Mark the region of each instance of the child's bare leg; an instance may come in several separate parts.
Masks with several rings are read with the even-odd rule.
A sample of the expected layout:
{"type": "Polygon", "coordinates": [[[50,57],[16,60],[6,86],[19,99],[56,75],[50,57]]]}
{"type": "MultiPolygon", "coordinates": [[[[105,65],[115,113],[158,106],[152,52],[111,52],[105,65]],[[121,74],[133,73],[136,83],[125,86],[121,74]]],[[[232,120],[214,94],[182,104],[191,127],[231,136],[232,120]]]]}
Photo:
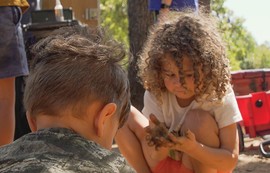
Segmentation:
{"type": "MultiPolygon", "coordinates": [[[[189,111],[186,117],[183,125],[181,129],[182,132],[184,132],[188,129],[189,129],[195,134],[196,138],[197,141],[207,146],[215,148],[219,148],[220,146],[220,141],[218,135],[219,130],[216,122],[209,112],[208,114],[208,112],[201,110],[192,110],[190,111],[189,111]]],[[[217,170],[208,166],[203,164],[195,158],[188,157],[186,153],[184,153],[182,163],[188,167],[191,165],[195,173],[215,173],[218,171],[217,170]]]]}
{"type": "Polygon", "coordinates": [[[145,137],[145,132],[144,127],[148,126],[150,124],[149,123],[148,119],[143,116],[140,112],[133,107],[132,106],[130,115],[127,121],[124,126],[120,129],[119,130],[116,136],[115,140],[118,145],[120,151],[127,160],[132,167],[139,173],[149,173],[151,172],[143,152],[142,143],[145,137]]]}

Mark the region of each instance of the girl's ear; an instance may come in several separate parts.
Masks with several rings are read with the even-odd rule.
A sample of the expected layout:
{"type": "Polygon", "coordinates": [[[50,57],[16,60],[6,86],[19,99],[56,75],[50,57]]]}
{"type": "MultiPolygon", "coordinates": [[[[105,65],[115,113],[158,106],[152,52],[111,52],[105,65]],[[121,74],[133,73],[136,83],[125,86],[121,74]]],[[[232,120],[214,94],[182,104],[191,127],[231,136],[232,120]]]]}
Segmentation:
{"type": "Polygon", "coordinates": [[[32,117],[28,111],[26,113],[28,124],[32,132],[33,132],[37,131],[37,128],[36,119],[32,118],[32,117]]]}
{"type": "Polygon", "coordinates": [[[110,103],[106,105],[102,108],[102,110],[98,113],[99,114],[95,116],[95,121],[94,119],[95,125],[95,131],[98,137],[102,137],[103,136],[104,128],[106,124],[106,121],[110,121],[110,118],[115,114],[117,107],[118,106],[114,103],[110,103]]]}

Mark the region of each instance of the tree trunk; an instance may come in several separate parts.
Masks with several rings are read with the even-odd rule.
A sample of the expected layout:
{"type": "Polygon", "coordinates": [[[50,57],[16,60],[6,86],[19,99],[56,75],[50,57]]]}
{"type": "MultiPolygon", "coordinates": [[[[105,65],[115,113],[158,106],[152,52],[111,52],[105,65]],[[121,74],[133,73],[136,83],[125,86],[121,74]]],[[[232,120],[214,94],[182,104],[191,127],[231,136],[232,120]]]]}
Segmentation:
{"type": "Polygon", "coordinates": [[[128,70],[130,83],[131,87],[131,101],[133,106],[140,110],[143,108],[143,98],[144,90],[142,86],[139,82],[137,75],[137,63],[138,57],[146,40],[148,34],[148,30],[149,28],[153,23],[153,17],[149,11],[148,8],[148,0],[128,0],[128,14],[129,26],[128,30],[129,30],[130,51],[133,57],[130,62],[128,70]]]}

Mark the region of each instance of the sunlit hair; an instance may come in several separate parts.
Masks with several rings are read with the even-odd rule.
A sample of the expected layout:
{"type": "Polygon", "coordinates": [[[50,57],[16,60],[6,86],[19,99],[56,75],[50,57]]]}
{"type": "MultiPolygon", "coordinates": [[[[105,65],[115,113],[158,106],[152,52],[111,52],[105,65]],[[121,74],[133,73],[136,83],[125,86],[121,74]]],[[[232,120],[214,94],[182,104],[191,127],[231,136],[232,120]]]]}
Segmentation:
{"type": "MultiPolygon", "coordinates": [[[[204,94],[208,97],[205,98],[211,101],[217,100],[221,101],[227,90],[230,83],[230,78],[229,61],[226,56],[225,46],[217,29],[216,22],[214,18],[202,12],[195,12],[188,10],[181,12],[177,12],[170,14],[163,18],[157,24],[153,26],[143,51],[138,62],[139,70],[139,76],[143,85],[144,85],[145,89],[150,90],[160,101],[161,97],[161,93],[166,91],[162,76],[162,63],[164,63],[165,54],[170,54],[179,68],[181,77],[183,69],[182,65],[183,55],[185,55],[192,60],[193,64],[195,83],[195,99],[200,100],[204,94]],[[203,78],[200,82],[199,70],[198,70],[201,65],[202,67],[203,78]]],[[[180,82],[185,85],[184,79],[180,77],[180,82]]]]}
{"type": "Polygon", "coordinates": [[[50,115],[54,116],[59,115],[65,110],[71,110],[74,116],[80,117],[86,114],[86,107],[95,101],[99,101],[104,105],[110,103],[116,103],[118,114],[120,114],[120,122],[124,122],[130,110],[130,98],[129,83],[126,72],[124,70],[121,63],[126,54],[124,47],[119,43],[110,38],[102,28],[92,29],[78,25],[73,27],[65,27],[56,31],[51,35],[37,43],[32,49],[33,59],[29,76],[27,79],[26,84],[24,99],[25,108],[32,116],[36,116],[40,114],[50,115]]]}

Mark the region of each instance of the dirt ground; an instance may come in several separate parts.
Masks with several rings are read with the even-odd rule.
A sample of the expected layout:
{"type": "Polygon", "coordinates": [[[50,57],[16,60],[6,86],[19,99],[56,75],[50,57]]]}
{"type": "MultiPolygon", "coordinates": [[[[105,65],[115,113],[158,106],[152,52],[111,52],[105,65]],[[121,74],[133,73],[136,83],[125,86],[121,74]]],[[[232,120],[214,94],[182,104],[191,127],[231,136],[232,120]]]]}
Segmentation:
{"type": "Polygon", "coordinates": [[[263,140],[263,139],[258,137],[256,138],[246,138],[244,139],[245,143],[245,147],[244,151],[240,153],[239,160],[238,164],[236,168],[233,172],[234,173],[269,173],[270,171],[270,158],[266,158],[262,156],[259,150],[259,145],[263,140]]]}

